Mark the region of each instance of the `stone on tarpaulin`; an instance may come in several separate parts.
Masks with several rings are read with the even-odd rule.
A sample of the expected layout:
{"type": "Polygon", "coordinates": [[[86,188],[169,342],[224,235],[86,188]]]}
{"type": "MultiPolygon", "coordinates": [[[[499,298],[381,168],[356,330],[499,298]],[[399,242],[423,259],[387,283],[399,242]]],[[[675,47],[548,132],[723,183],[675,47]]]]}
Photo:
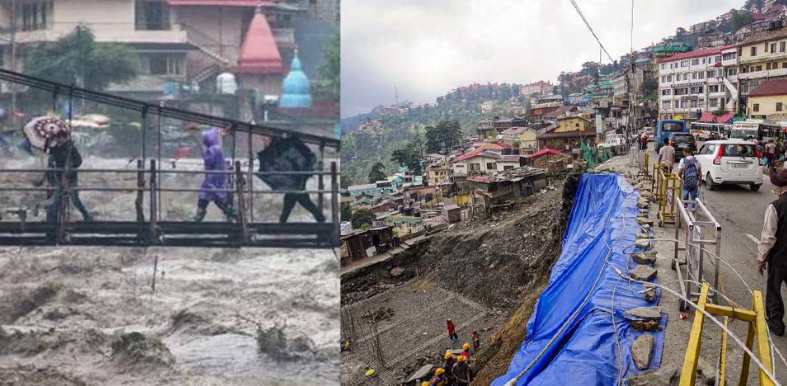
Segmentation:
{"type": "Polygon", "coordinates": [[[653,268],[649,267],[645,265],[638,265],[633,269],[629,271],[629,275],[630,275],[632,279],[642,281],[649,281],[657,276],[657,270],[653,268]]]}
{"type": "Polygon", "coordinates": [[[629,315],[638,318],[650,320],[660,320],[662,311],[662,307],[658,306],[654,306],[652,307],[640,307],[631,309],[625,312],[629,315]]]}
{"type": "Polygon", "coordinates": [[[645,217],[637,217],[637,221],[641,224],[646,224],[650,225],[654,224],[655,221],[652,219],[645,217]]]}
{"type": "Polygon", "coordinates": [[[645,250],[650,249],[651,245],[651,240],[649,239],[638,239],[635,244],[637,248],[645,250]]]}
{"type": "Polygon", "coordinates": [[[646,265],[650,265],[654,264],[657,258],[657,251],[650,251],[648,252],[640,252],[632,254],[632,260],[638,264],[646,265]]]}
{"type": "Polygon", "coordinates": [[[652,239],[653,237],[653,236],[649,234],[639,233],[638,235],[637,233],[637,238],[640,239],[652,239]]]}
{"type": "Polygon", "coordinates": [[[645,300],[649,302],[653,302],[655,300],[656,294],[656,287],[650,284],[646,284],[642,286],[644,291],[643,293],[645,300]]]}
{"type": "Polygon", "coordinates": [[[633,359],[636,366],[640,371],[648,368],[650,363],[652,350],[654,343],[654,338],[649,334],[643,334],[635,340],[631,348],[632,359],[633,359]]]}

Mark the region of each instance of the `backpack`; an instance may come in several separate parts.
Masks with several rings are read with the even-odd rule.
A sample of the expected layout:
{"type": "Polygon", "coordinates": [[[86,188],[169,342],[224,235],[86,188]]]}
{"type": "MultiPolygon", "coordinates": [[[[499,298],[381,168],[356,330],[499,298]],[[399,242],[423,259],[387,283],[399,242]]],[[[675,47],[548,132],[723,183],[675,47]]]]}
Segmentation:
{"type": "Polygon", "coordinates": [[[684,172],[683,173],[683,187],[685,188],[692,189],[697,187],[699,182],[696,161],[694,158],[684,158],[683,163],[684,172]]]}

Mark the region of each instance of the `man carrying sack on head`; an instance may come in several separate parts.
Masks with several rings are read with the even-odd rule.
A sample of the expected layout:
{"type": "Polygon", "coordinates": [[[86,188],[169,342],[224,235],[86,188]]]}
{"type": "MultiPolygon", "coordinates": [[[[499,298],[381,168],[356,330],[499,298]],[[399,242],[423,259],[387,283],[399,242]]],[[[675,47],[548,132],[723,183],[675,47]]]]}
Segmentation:
{"type": "Polygon", "coordinates": [[[758,271],[762,276],[767,266],[767,279],[766,302],[767,325],[774,334],[780,336],[784,334],[785,325],[783,321],[784,311],[784,304],[781,295],[781,287],[787,278],[787,193],[787,169],[770,169],[770,180],[773,186],[772,191],[778,198],[767,207],[762,231],[758,249],[758,271]]]}

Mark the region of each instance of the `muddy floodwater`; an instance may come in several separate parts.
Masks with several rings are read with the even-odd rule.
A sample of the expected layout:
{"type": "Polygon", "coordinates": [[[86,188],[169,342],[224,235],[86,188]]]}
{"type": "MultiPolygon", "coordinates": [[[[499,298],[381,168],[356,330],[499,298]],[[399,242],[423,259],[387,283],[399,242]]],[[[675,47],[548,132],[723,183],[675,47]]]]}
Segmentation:
{"type": "MultiPolygon", "coordinates": [[[[339,264],[333,251],[300,249],[253,249],[48,247],[22,248],[0,246],[0,385],[66,386],[89,385],[339,385],[339,264]]],[[[133,193],[84,192],[82,199],[93,215],[104,220],[133,216],[133,193]]],[[[186,220],[192,215],[196,202],[196,193],[178,196],[166,194],[164,218],[186,220]]],[[[34,194],[10,196],[3,191],[0,206],[29,209],[32,219],[40,220],[44,213],[33,214],[33,208],[45,199],[34,194]]],[[[277,219],[281,198],[261,197],[254,206],[260,217],[277,219]]],[[[117,183],[134,186],[130,177],[89,176],[86,172],[79,180],[86,185],[107,186],[117,183]]],[[[134,167],[126,160],[87,160],[85,167],[134,167]]],[[[167,180],[171,185],[198,186],[201,176],[167,180]]],[[[23,186],[36,178],[34,173],[21,179],[6,176],[4,181],[23,186]]],[[[298,207],[290,221],[309,221],[309,215],[298,207]]],[[[14,162],[15,168],[36,165],[31,159],[14,162]]],[[[208,217],[221,218],[214,207],[208,217]]],[[[310,181],[310,188],[316,188],[316,181],[310,181]]]]}

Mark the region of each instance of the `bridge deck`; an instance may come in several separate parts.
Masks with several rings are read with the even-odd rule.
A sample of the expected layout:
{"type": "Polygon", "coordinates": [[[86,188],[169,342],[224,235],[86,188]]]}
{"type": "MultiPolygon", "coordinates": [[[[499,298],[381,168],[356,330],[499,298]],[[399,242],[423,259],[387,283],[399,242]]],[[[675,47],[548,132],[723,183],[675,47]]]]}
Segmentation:
{"type": "Polygon", "coordinates": [[[159,222],[153,228],[149,222],[72,222],[63,224],[64,237],[58,242],[48,235],[57,231],[57,224],[46,222],[0,222],[0,246],[49,246],[62,245],[85,246],[159,246],[182,247],[277,247],[322,248],[333,246],[336,242],[331,236],[334,230],[332,223],[246,223],[248,235],[244,236],[241,226],[235,223],[219,222],[159,222]]]}

